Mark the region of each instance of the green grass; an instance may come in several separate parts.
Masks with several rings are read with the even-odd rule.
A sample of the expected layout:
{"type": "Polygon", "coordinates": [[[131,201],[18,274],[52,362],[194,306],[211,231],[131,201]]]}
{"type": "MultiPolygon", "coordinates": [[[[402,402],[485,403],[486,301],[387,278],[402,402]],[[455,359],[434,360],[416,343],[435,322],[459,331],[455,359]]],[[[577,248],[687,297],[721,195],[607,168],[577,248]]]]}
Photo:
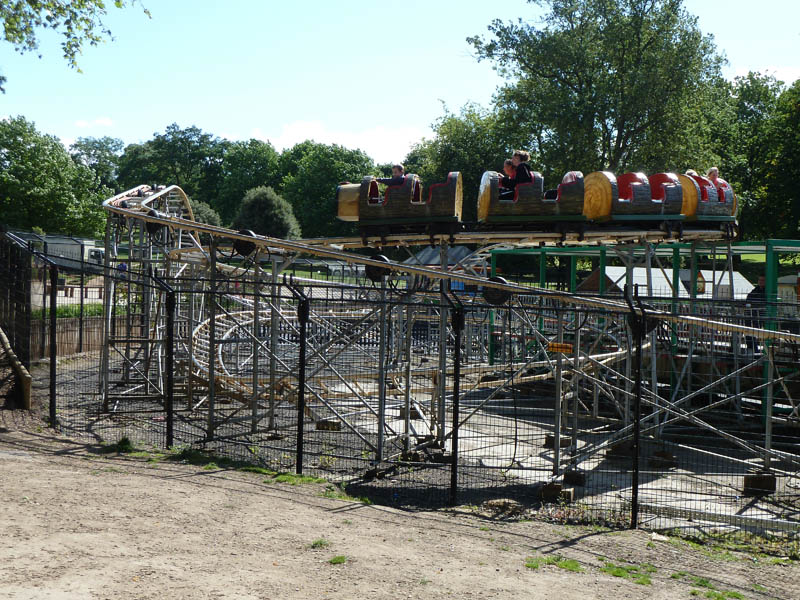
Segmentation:
{"type": "Polygon", "coordinates": [[[490,528],[486,526],[480,526],[479,529],[481,531],[486,531],[486,532],[490,531],[490,528]]]}
{"type": "Polygon", "coordinates": [[[333,557],[327,561],[332,565],[336,565],[345,564],[347,560],[346,556],[342,555],[338,555],[333,557]]]}
{"type": "Polygon", "coordinates": [[[103,446],[100,451],[105,454],[117,453],[118,454],[128,454],[136,452],[138,451],[128,437],[123,437],[115,443],[103,446]]]}
{"type": "Polygon", "coordinates": [[[273,477],[273,481],[279,483],[287,483],[291,485],[295,485],[319,483],[326,483],[325,479],[317,477],[305,475],[301,475],[290,473],[280,473],[282,474],[277,474],[273,477]]]}
{"type": "Polygon", "coordinates": [[[650,575],[658,570],[652,565],[645,563],[638,565],[618,565],[606,560],[604,565],[600,571],[616,577],[628,579],[637,584],[644,585],[651,585],[652,581],[650,575]]]}
{"type": "Polygon", "coordinates": [[[319,495],[326,498],[334,499],[352,502],[359,502],[370,506],[373,502],[368,498],[364,496],[357,497],[351,496],[338,486],[330,485],[319,495]]]}
{"type": "MultiPolygon", "coordinates": [[[[74,304],[66,304],[57,306],[56,311],[56,319],[67,318],[78,318],[80,315],[80,303],[74,304]]],[[[84,303],[84,317],[95,317],[103,315],[103,303],[84,303]]],[[[43,309],[35,309],[31,311],[31,320],[38,320],[48,317],[47,310],[43,309]]],[[[114,308],[114,314],[120,315],[125,313],[125,306],[117,304],[114,308]]]]}
{"type": "Polygon", "coordinates": [[[320,538],[313,541],[309,546],[310,548],[315,549],[319,549],[326,548],[330,546],[330,542],[324,538],[320,538]]]}
{"type": "Polygon", "coordinates": [[[556,566],[557,567],[572,572],[583,572],[584,570],[576,560],[565,558],[559,555],[551,555],[544,557],[527,557],[524,564],[525,567],[534,570],[538,569],[542,565],[556,566]]]}
{"type": "Polygon", "coordinates": [[[693,586],[715,590],[715,586],[706,578],[699,577],[695,576],[691,576],[690,581],[693,586]]]}
{"type": "Polygon", "coordinates": [[[765,593],[768,592],[768,588],[759,584],[753,584],[752,588],[752,592],[753,591],[761,593],[765,593]]]}

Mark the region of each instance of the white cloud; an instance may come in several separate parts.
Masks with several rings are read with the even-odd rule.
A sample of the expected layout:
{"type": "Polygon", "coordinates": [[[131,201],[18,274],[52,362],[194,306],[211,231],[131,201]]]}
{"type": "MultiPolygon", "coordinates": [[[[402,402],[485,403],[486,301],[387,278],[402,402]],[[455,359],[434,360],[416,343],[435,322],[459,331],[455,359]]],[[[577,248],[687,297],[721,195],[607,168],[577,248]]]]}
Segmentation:
{"type": "Polygon", "coordinates": [[[89,121],[82,119],[78,120],[74,123],[75,127],[83,129],[101,127],[111,127],[113,124],[113,120],[109,117],[102,116],[89,121]]]}
{"type": "Polygon", "coordinates": [[[751,68],[740,67],[735,70],[733,77],[746,76],[749,71],[759,72],[763,74],[768,74],[772,75],[777,79],[789,85],[800,78],[800,66],[791,66],[787,65],[779,66],[772,65],[758,68],[751,68]]]}
{"type": "Polygon", "coordinates": [[[360,148],[378,163],[397,162],[404,158],[413,144],[418,143],[424,136],[432,134],[429,130],[408,126],[376,126],[360,130],[333,129],[319,121],[295,121],[283,126],[278,136],[268,136],[259,127],[251,130],[250,137],[271,142],[279,151],[306,140],[312,140],[319,143],[336,144],[353,149],[360,148]]]}

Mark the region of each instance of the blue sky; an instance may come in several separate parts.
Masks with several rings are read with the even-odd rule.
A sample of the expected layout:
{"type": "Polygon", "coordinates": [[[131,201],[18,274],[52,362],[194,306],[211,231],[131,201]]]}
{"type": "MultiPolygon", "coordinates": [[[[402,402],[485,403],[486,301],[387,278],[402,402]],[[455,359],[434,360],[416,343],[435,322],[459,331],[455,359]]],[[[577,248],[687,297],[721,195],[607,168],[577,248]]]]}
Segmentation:
{"type": "MultiPolygon", "coordinates": [[[[111,135],[129,143],[145,141],[174,121],[182,127],[193,125],[228,139],[258,138],[271,141],[279,150],[305,139],[362,148],[379,162],[402,160],[411,144],[430,134],[430,124],[443,113],[442,102],[452,111],[469,101],[487,105],[500,81],[489,64],[476,62],[465,37],[484,33],[492,18],[536,20],[542,9],[523,0],[355,1],[274,2],[269,0],[143,0],[153,17],[149,19],[137,8],[111,10],[106,20],[116,39],[85,50],[79,60],[82,74],[67,67],[55,36],[41,33],[40,53],[15,54],[9,44],[0,42],[0,70],[8,79],[5,95],[0,95],[0,115],[25,115],[42,131],[59,136],[66,145],[78,137],[111,135]]],[[[800,77],[800,1],[768,0],[758,3],[735,0],[687,0],[686,8],[698,16],[702,31],[711,33],[731,64],[725,70],[726,77],[767,70],[788,82],[800,77]]]]}

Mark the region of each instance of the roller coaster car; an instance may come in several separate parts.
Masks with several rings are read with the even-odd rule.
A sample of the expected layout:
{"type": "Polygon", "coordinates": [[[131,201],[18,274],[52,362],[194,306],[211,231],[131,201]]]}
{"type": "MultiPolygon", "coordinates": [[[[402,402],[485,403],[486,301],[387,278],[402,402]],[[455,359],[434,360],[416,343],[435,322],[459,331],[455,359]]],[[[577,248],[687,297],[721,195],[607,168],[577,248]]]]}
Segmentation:
{"type": "Polygon", "coordinates": [[[460,172],[450,172],[445,182],[432,184],[425,193],[418,176],[413,174],[404,175],[402,184],[388,186],[382,196],[375,176],[365,176],[360,184],[345,183],[337,187],[338,219],[346,221],[358,221],[361,236],[384,236],[391,233],[414,232],[441,233],[455,233],[461,230],[462,198],[462,178],[460,172]]]}
{"type": "Polygon", "coordinates": [[[688,175],[678,175],[682,187],[683,195],[682,212],[689,221],[735,223],[736,198],[731,186],[724,180],[718,178],[716,184],[703,176],[688,175]]]}
{"type": "Polygon", "coordinates": [[[478,221],[487,224],[520,224],[524,226],[540,223],[569,223],[607,220],[610,216],[612,203],[617,197],[616,179],[613,174],[606,172],[591,173],[585,179],[580,171],[573,171],[566,174],[557,189],[547,191],[543,193],[543,180],[539,173],[533,172],[533,182],[517,185],[511,198],[502,198],[500,184],[501,175],[496,172],[488,171],[483,174],[480,187],[478,203],[478,221]]]}

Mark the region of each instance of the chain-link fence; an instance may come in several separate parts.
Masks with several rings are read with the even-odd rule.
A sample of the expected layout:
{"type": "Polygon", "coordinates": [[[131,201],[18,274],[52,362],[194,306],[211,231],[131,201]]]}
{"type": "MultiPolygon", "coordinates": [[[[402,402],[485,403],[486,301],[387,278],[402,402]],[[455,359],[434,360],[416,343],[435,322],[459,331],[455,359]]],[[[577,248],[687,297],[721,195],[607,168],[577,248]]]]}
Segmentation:
{"type": "Polygon", "coordinates": [[[129,254],[86,272],[84,261],[53,261],[6,236],[0,245],[0,323],[37,381],[36,391],[61,431],[77,437],[113,443],[124,436],[143,447],[193,447],[281,471],[311,472],[346,485],[351,494],[406,508],[482,503],[492,498],[538,509],[542,515],[563,521],[668,527],[691,522],[794,535],[800,523],[799,397],[797,345],[736,326],[795,331],[796,316],[738,300],[639,298],[646,314],[661,311],[656,319],[625,305],[600,306],[536,292],[485,301],[480,290],[449,291],[426,279],[378,278],[371,284],[360,271],[332,282],[280,276],[282,257],[269,256],[243,264],[227,264],[176,262],[129,254]],[[58,310],[83,298],[79,314],[58,315],[58,310]],[[104,308],[99,316],[86,307],[99,302],[104,308]]]}

